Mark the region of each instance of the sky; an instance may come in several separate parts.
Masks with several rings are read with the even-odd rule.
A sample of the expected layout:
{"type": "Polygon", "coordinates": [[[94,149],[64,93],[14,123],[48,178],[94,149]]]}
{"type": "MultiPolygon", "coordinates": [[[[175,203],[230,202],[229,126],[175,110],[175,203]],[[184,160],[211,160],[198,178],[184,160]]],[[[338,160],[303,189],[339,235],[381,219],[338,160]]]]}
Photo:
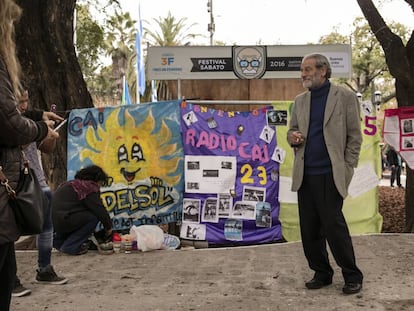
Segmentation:
{"type": "MultiPolygon", "coordinates": [[[[329,34],[335,29],[343,35],[351,34],[353,20],[358,16],[363,16],[356,0],[212,0],[215,29],[213,40],[223,42],[227,45],[254,45],[258,44],[265,45],[283,45],[317,43],[320,37],[329,34]]],[[[141,19],[153,25],[157,24],[152,20],[166,17],[169,11],[177,19],[186,18],[185,24],[189,26],[195,24],[190,31],[203,36],[188,42],[192,45],[210,45],[210,34],[207,27],[210,22],[210,15],[207,11],[207,0],[141,0],[141,19]]],[[[377,7],[386,21],[397,21],[413,29],[414,16],[409,6],[402,0],[387,1],[382,7],[377,7]]],[[[130,13],[133,19],[138,20],[138,0],[120,0],[123,11],[130,13]]],[[[144,23],[145,28],[149,25],[144,23]]]]}

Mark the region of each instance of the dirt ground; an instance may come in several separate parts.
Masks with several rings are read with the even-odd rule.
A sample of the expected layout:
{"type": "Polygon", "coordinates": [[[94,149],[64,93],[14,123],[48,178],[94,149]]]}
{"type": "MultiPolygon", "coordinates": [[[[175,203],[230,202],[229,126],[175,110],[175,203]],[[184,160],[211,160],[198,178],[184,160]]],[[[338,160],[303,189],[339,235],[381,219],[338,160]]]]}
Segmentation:
{"type": "Polygon", "coordinates": [[[357,236],[353,237],[358,263],[365,276],[363,292],[356,295],[346,296],[341,293],[343,282],[340,272],[334,263],[335,272],[333,284],[320,290],[307,290],[304,286],[304,281],[310,279],[311,275],[303,256],[301,244],[297,242],[244,247],[204,249],[163,250],[141,253],[101,255],[93,251],[81,256],[68,256],[58,253],[53,253],[53,263],[57,271],[69,278],[68,284],[53,286],[34,283],[34,273],[36,266],[36,253],[32,251],[17,252],[17,258],[20,277],[26,286],[32,289],[32,295],[25,297],[13,298],[11,311],[29,311],[52,310],[67,311],[110,310],[126,311],[133,310],[153,311],[176,310],[236,310],[343,311],[365,310],[378,311],[382,310],[391,311],[414,310],[414,234],[384,234],[357,236]]]}
{"type": "MultiPolygon", "coordinates": [[[[13,299],[11,311],[28,311],[53,310],[64,311],[115,310],[119,311],[210,310],[238,310],[347,311],[397,311],[414,310],[414,234],[384,233],[376,235],[362,235],[353,237],[358,264],[365,275],[363,292],[356,295],[346,296],[341,293],[343,282],[340,271],[333,261],[335,272],[333,284],[323,289],[311,291],[305,288],[304,282],[312,277],[305,260],[300,242],[250,246],[245,247],[196,249],[184,246],[181,250],[163,250],[125,254],[101,255],[93,250],[82,256],[68,256],[54,251],[52,261],[57,272],[70,279],[67,285],[42,285],[34,282],[37,259],[37,251],[17,251],[17,258],[19,275],[24,285],[32,290],[32,295],[13,299]]],[[[384,232],[401,232],[405,215],[400,205],[404,190],[380,186],[380,208],[384,218],[384,232]],[[384,202],[394,202],[388,208],[384,202]]]]}

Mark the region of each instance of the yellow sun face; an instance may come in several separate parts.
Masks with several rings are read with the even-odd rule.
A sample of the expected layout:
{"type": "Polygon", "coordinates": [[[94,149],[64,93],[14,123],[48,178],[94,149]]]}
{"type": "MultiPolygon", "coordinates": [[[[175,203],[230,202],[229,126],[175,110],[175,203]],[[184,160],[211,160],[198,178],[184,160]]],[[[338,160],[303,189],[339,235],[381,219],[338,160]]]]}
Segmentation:
{"type": "Polygon", "coordinates": [[[96,131],[91,127],[87,128],[86,136],[87,146],[80,154],[81,160],[89,158],[93,160],[94,164],[101,166],[111,178],[113,183],[131,184],[144,179],[152,177],[156,177],[162,180],[167,184],[173,186],[177,184],[181,177],[177,170],[180,157],[166,159],[166,157],[175,152],[177,147],[176,143],[170,143],[171,137],[171,131],[163,120],[158,131],[154,134],[155,126],[155,121],[150,110],[147,117],[143,122],[136,124],[134,119],[127,110],[119,109],[111,113],[106,120],[105,127],[98,127],[96,131]],[[123,125],[119,124],[118,117],[122,110],[125,114],[125,122],[123,125]]]}

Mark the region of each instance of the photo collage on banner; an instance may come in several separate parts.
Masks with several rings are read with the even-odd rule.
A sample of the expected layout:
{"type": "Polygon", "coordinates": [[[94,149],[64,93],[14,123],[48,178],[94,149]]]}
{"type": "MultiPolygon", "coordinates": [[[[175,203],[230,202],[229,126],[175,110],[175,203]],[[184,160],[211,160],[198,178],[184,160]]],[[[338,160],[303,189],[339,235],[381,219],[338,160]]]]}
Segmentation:
{"type": "Polygon", "coordinates": [[[384,115],[384,128],[383,133],[385,142],[394,148],[401,156],[410,168],[414,168],[414,107],[401,107],[397,109],[386,109],[384,115]]]}
{"type": "Polygon", "coordinates": [[[180,234],[180,238],[195,240],[206,240],[210,244],[245,244],[274,242],[282,239],[278,200],[279,180],[279,167],[285,155],[277,148],[275,124],[287,124],[287,114],[275,112],[270,106],[247,112],[224,111],[212,109],[187,102],[181,102],[181,126],[184,154],[184,170],[183,221],[180,234]]]}

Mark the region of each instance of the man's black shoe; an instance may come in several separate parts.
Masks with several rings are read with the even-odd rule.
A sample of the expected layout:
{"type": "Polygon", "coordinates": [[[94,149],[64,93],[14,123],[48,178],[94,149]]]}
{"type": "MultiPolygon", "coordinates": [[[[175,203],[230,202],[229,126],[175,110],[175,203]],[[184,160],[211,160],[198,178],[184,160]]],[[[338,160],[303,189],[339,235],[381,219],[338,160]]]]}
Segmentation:
{"type": "Polygon", "coordinates": [[[345,283],[345,284],[342,290],[344,294],[348,294],[347,295],[351,294],[355,294],[360,292],[362,288],[362,284],[360,283],[345,283]]]}
{"type": "Polygon", "coordinates": [[[321,280],[316,279],[318,278],[313,278],[313,279],[305,283],[305,286],[309,289],[319,289],[326,286],[330,285],[333,282],[330,280],[325,280],[327,281],[321,280]]]}

